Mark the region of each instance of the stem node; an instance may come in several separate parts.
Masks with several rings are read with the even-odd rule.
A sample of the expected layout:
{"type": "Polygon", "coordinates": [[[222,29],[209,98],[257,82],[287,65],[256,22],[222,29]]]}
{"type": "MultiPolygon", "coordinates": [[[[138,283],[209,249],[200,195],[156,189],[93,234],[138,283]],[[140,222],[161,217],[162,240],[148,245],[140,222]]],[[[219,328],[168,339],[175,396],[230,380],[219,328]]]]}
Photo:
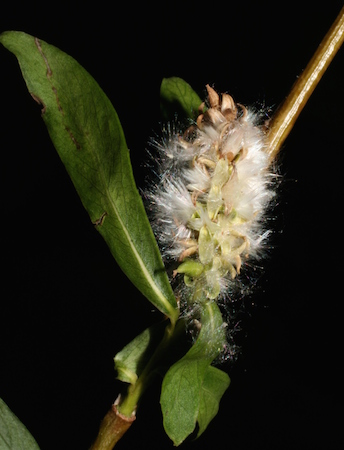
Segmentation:
{"type": "Polygon", "coordinates": [[[127,431],[136,418],[136,410],[132,413],[130,417],[126,416],[118,411],[117,407],[120,401],[120,394],[114,403],[111,408],[105,416],[101,423],[99,432],[96,440],[90,448],[90,450],[112,450],[115,445],[127,431]]]}

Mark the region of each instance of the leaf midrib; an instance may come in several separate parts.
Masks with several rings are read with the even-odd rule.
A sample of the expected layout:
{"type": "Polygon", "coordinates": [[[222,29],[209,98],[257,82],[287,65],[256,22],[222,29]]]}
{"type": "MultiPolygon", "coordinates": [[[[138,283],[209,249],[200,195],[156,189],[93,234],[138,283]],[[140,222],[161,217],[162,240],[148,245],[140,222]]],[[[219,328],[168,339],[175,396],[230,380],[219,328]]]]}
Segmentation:
{"type": "MultiPolygon", "coordinates": [[[[156,296],[169,314],[171,318],[175,315],[175,311],[166,297],[164,296],[146,267],[141,257],[127,228],[121,218],[120,214],[109,189],[109,184],[107,183],[103,165],[101,163],[98,152],[92,143],[89,143],[88,147],[93,157],[93,160],[96,160],[98,169],[102,184],[106,190],[103,194],[105,194],[122,229],[131,249],[146,280],[156,296]]],[[[60,108],[57,108],[58,114],[61,116],[62,122],[65,122],[65,118],[60,108]]],[[[53,76],[47,77],[47,79],[51,86],[53,86],[52,80],[53,76]]],[[[42,56],[46,63],[48,62],[46,55],[42,52],[40,52],[42,56]]],[[[82,125],[83,135],[87,140],[87,136],[82,125]]],[[[59,94],[55,85],[56,95],[59,94]]]]}

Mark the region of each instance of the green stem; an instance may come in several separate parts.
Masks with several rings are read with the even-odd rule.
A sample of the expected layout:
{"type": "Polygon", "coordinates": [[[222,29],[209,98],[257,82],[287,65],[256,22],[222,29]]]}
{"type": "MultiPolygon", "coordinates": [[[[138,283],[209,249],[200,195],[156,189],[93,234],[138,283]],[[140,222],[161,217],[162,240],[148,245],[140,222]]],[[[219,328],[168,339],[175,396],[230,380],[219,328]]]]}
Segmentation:
{"type": "Polygon", "coordinates": [[[269,129],[269,153],[271,160],[275,158],[281,147],[294,125],[298,117],[318,83],[344,41],[344,6],[306,67],[293,86],[289,94],[281,106],[274,115],[271,121],[269,129]]]}
{"type": "Polygon", "coordinates": [[[162,340],[144,369],[135,384],[129,386],[127,393],[123,398],[119,396],[115,403],[105,416],[101,424],[97,439],[89,450],[112,450],[115,445],[129,428],[135,419],[137,406],[139,400],[151,381],[158,365],[166,354],[166,349],[174,343],[185,330],[185,324],[183,320],[178,320],[177,323],[172,322],[167,326],[162,340]]]}
{"type": "Polygon", "coordinates": [[[181,328],[181,323],[183,327],[185,327],[184,322],[180,320],[177,323],[177,328],[173,322],[167,326],[162,340],[136,382],[128,388],[127,394],[120,403],[118,407],[120,413],[128,417],[130,417],[136,410],[138,402],[144,392],[150,383],[156,369],[157,365],[166,352],[166,349],[177,336],[181,328]]]}

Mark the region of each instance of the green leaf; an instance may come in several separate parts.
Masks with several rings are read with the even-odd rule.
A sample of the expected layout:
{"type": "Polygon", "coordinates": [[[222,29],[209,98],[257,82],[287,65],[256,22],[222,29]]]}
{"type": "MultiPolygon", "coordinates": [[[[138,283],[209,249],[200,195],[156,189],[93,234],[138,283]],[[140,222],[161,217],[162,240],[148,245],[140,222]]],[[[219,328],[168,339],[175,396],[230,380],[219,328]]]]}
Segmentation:
{"type": "Polygon", "coordinates": [[[171,367],[164,378],[162,386],[161,399],[164,427],[166,432],[175,445],[179,445],[194,431],[197,421],[199,424],[199,435],[204,431],[216,413],[220,399],[229,384],[229,376],[218,369],[214,369],[210,364],[221,353],[225,339],[225,331],[221,313],[216,303],[212,302],[205,305],[201,316],[201,328],[198,338],[187,354],[171,367]]]}
{"type": "Polygon", "coordinates": [[[197,436],[198,437],[204,432],[212,419],[217,415],[219,408],[219,403],[224,393],[230,385],[230,379],[227,373],[213,366],[209,366],[206,370],[201,392],[200,401],[200,405],[198,415],[198,422],[199,428],[197,436]]]}
{"type": "Polygon", "coordinates": [[[157,345],[162,339],[166,325],[166,322],[162,322],[154,325],[148,328],[136,337],[119,352],[116,355],[114,359],[115,365],[115,369],[117,372],[117,378],[122,381],[127,383],[134,384],[142,372],[153,353],[157,345]]]}
{"type": "Polygon", "coordinates": [[[160,91],[161,105],[160,103],[162,114],[166,120],[170,120],[177,113],[178,115],[185,116],[192,119],[196,118],[198,114],[198,109],[201,105],[202,101],[195,91],[191,87],[189,84],[182,79],[177,77],[172,77],[170,78],[164,78],[161,85],[160,91]]]}
{"type": "Polygon", "coordinates": [[[3,33],[0,37],[0,42],[17,57],[29,91],[35,100],[42,104],[42,116],[55,146],[93,223],[105,240],[118,264],[133,283],[156,307],[173,321],[177,320],[178,312],[176,301],[165,271],[160,254],[133,177],[129,154],[123,131],[116,112],[109,100],[94,79],[71,57],[52,45],[24,33],[11,31],[3,33]]]}
{"type": "Polygon", "coordinates": [[[12,412],[1,398],[0,401],[0,450],[8,450],[6,449],[14,450],[39,450],[38,445],[35,440],[26,428],[20,421],[12,412]]]}

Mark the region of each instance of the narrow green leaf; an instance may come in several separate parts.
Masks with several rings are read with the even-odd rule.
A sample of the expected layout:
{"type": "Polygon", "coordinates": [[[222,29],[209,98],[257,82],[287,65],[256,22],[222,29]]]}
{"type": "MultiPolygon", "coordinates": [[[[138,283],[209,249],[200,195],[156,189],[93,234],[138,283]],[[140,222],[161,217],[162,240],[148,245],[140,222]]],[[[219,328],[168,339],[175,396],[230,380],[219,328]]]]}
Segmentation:
{"type": "Polygon", "coordinates": [[[156,324],[146,329],[136,337],[119,352],[116,355],[114,359],[115,365],[115,369],[117,372],[117,378],[122,381],[127,383],[134,384],[140,375],[154,351],[163,336],[165,328],[167,324],[166,322],[156,324]]]}
{"type": "Polygon", "coordinates": [[[210,365],[222,350],[225,339],[225,331],[221,313],[214,301],[205,305],[201,318],[201,330],[195,343],[183,357],[169,369],[163,381],[161,396],[161,404],[165,431],[171,439],[175,445],[179,445],[193,432],[198,420],[200,427],[201,434],[213,417],[222,393],[229,386],[228,377],[222,376],[221,389],[215,385],[215,378],[220,378],[217,369],[213,371],[210,365]],[[206,401],[211,398],[209,410],[206,401]]]}
{"type": "Polygon", "coordinates": [[[162,82],[160,90],[161,106],[161,110],[163,115],[166,120],[173,118],[176,113],[182,116],[185,116],[192,119],[196,118],[198,114],[198,109],[202,102],[200,98],[187,82],[180,78],[176,77],[172,77],[170,78],[164,78],[162,82]]]}
{"type": "Polygon", "coordinates": [[[35,440],[24,425],[20,421],[13,413],[1,398],[0,401],[0,450],[39,450],[38,445],[35,440]]]}
{"type": "Polygon", "coordinates": [[[139,290],[162,312],[175,321],[178,315],[177,304],[162,262],[160,254],[133,177],[129,154],[122,128],[115,110],[109,100],[96,82],[74,59],[52,45],[24,33],[23,32],[4,32],[0,37],[0,42],[17,57],[28,89],[35,100],[42,104],[42,115],[54,144],[94,225],[104,238],[120,267],[139,290]]]}

